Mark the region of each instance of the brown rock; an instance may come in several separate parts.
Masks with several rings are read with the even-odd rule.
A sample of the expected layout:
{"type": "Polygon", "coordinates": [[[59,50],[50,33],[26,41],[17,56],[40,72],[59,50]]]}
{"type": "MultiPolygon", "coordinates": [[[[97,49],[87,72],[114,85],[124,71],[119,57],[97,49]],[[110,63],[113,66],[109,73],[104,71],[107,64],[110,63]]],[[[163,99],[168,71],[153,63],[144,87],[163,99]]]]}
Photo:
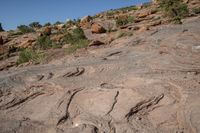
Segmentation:
{"type": "Polygon", "coordinates": [[[157,21],[152,22],[151,21],[150,26],[156,26],[161,24],[161,20],[159,20],[157,21]]]}
{"type": "Polygon", "coordinates": [[[80,22],[80,26],[83,28],[86,28],[87,29],[91,27],[92,17],[90,16],[86,16],[82,18],[80,22]]]}
{"type": "Polygon", "coordinates": [[[149,15],[149,11],[146,11],[139,13],[137,17],[140,18],[144,18],[148,16],[149,15]]]}
{"type": "Polygon", "coordinates": [[[59,42],[63,39],[64,35],[65,34],[62,34],[54,36],[50,39],[52,39],[52,41],[57,42],[59,42]]]}
{"type": "Polygon", "coordinates": [[[33,42],[37,41],[36,40],[32,38],[27,38],[27,39],[23,41],[20,45],[17,46],[20,48],[27,48],[31,46],[32,46],[33,42]]]}
{"type": "Polygon", "coordinates": [[[143,32],[149,30],[149,27],[147,26],[142,26],[141,28],[140,26],[139,32],[143,32]]]}
{"type": "Polygon", "coordinates": [[[94,40],[88,45],[91,46],[95,46],[104,45],[105,43],[98,40],[94,40]]]}
{"type": "Polygon", "coordinates": [[[51,35],[52,28],[50,27],[45,27],[42,32],[41,35],[47,35],[47,36],[51,35]]]}
{"type": "Polygon", "coordinates": [[[105,33],[106,31],[104,27],[99,24],[95,23],[93,25],[92,23],[91,30],[92,33],[98,33],[96,34],[101,33],[105,33]]]}

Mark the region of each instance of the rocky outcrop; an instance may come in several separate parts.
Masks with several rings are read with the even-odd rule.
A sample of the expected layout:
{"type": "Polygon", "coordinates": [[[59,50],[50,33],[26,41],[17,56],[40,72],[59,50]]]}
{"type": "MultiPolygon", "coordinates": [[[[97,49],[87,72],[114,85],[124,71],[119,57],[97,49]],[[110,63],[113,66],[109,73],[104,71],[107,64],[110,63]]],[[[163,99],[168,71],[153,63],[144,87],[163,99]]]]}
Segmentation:
{"type": "Polygon", "coordinates": [[[95,24],[92,24],[91,28],[91,32],[94,33],[100,34],[101,33],[105,33],[106,31],[104,27],[97,23],[93,23],[95,24]]]}
{"type": "Polygon", "coordinates": [[[80,26],[83,28],[89,29],[91,27],[92,21],[92,17],[90,16],[86,16],[82,18],[80,22],[80,26]]]}
{"type": "Polygon", "coordinates": [[[43,27],[43,31],[42,29],[41,35],[47,35],[47,36],[51,35],[52,29],[53,28],[49,26],[44,28],[43,27]]]}

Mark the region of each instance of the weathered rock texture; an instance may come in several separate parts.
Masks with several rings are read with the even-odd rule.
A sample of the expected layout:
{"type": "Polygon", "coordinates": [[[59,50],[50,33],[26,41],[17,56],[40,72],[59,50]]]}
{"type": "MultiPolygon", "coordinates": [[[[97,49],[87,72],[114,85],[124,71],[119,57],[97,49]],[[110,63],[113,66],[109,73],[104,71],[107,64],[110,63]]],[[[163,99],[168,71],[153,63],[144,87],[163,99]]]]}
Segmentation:
{"type": "Polygon", "coordinates": [[[130,37],[121,38],[113,41],[109,46],[96,49],[88,49],[88,54],[73,57],[69,56],[65,58],[52,62],[46,65],[31,66],[24,68],[15,68],[5,71],[0,71],[0,132],[3,133],[184,133],[196,133],[200,132],[200,51],[200,24],[200,18],[196,17],[184,21],[183,25],[170,25],[157,27],[145,32],[137,33],[130,37]]]}

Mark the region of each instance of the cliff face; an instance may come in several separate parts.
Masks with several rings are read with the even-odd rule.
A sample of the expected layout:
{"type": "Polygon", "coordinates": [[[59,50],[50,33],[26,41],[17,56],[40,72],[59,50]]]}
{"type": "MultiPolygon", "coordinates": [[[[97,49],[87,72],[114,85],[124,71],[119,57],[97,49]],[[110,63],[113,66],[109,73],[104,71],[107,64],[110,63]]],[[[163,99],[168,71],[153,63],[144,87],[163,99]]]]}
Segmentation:
{"type": "MultiPolygon", "coordinates": [[[[87,38],[93,40],[86,49],[80,49],[72,54],[64,54],[61,48],[44,50],[54,56],[48,57],[49,61],[42,64],[31,64],[30,62],[19,66],[12,65],[3,69],[0,72],[0,133],[102,133],[133,133],[137,132],[142,133],[168,133],[173,132],[196,133],[200,132],[200,59],[200,24],[200,19],[199,15],[195,15],[188,18],[184,19],[182,25],[168,23],[167,19],[163,21],[158,20],[159,12],[155,13],[148,8],[142,8],[140,11],[132,12],[138,15],[134,24],[131,23],[118,27],[111,32],[93,34],[91,31],[92,24],[98,22],[106,31],[113,20],[108,19],[102,22],[101,14],[91,23],[91,17],[84,17],[89,20],[84,22],[87,26],[83,28],[87,38]]],[[[38,34],[30,33],[18,37],[13,40],[10,37],[3,46],[31,38],[37,38],[38,34]]],[[[16,55],[13,55],[0,63],[10,62],[15,61],[16,55]]],[[[49,36],[54,37],[58,40],[63,38],[62,33],[58,36],[49,36]]],[[[3,33],[3,38],[5,43],[7,34],[3,33]]],[[[68,48],[70,46],[64,45],[68,48]]]]}

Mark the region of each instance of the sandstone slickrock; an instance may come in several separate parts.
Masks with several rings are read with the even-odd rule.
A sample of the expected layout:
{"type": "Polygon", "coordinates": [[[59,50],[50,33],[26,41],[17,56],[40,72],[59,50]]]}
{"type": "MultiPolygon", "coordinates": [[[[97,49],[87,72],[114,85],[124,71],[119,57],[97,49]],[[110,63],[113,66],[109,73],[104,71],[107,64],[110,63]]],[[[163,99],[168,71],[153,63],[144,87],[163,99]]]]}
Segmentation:
{"type": "Polygon", "coordinates": [[[115,40],[109,46],[96,49],[88,49],[90,53],[82,55],[78,57],[68,56],[45,65],[17,68],[0,72],[0,133],[6,133],[14,132],[19,133],[82,133],[154,133],[168,133],[173,132],[196,133],[200,132],[200,97],[200,83],[200,60],[199,62],[200,53],[191,48],[199,48],[200,22],[200,17],[193,17],[183,22],[183,25],[161,25],[155,29],[135,34],[132,36],[115,40]],[[159,51],[165,51],[161,55],[159,51]],[[183,27],[188,30],[183,31],[183,27]]]}

